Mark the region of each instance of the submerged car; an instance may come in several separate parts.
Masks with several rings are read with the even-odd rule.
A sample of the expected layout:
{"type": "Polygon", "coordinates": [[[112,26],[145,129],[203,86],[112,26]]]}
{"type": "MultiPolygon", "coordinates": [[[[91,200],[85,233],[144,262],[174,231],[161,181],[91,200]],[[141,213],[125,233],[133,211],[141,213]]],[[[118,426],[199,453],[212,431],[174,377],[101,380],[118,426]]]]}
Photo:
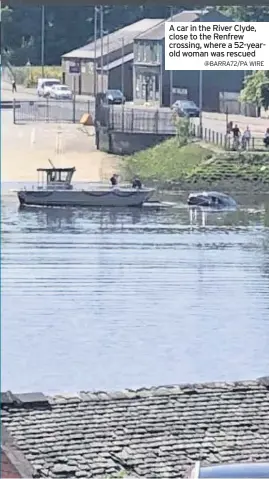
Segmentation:
{"type": "Polygon", "coordinates": [[[192,468],[188,470],[184,477],[190,479],[198,479],[202,478],[207,479],[240,479],[269,478],[269,463],[263,462],[231,463],[233,464],[223,464],[207,466],[201,466],[198,461],[192,468]]]}
{"type": "Polygon", "coordinates": [[[125,98],[123,94],[120,90],[107,90],[106,95],[106,100],[108,104],[124,104],[125,102],[125,98]]]}
{"type": "Polygon", "coordinates": [[[177,100],[172,106],[172,110],[178,114],[179,116],[186,117],[199,117],[200,115],[200,110],[194,102],[189,100],[177,100]]]}
{"type": "Polygon", "coordinates": [[[53,85],[51,88],[49,96],[54,99],[72,99],[72,93],[70,89],[65,85],[60,85],[53,85]]]}
{"type": "Polygon", "coordinates": [[[209,207],[218,208],[236,208],[237,205],[235,200],[230,196],[223,193],[211,191],[209,192],[201,192],[191,193],[188,198],[187,202],[189,206],[209,207]]]}

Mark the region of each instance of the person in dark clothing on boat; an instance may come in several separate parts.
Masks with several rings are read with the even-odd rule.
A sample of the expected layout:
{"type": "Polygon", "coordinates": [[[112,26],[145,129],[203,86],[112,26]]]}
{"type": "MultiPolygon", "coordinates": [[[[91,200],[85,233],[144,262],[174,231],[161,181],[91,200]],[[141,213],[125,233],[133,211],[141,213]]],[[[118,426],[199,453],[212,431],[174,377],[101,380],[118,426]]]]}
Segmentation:
{"type": "Polygon", "coordinates": [[[135,177],[132,183],[132,188],[140,189],[142,188],[142,184],[141,180],[137,177],[135,177]]]}
{"type": "Polygon", "coordinates": [[[118,176],[117,174],[113,174],[111,178],[110,179],[111,185],[113,186],[117,186],[118,184],[118,176]]]}

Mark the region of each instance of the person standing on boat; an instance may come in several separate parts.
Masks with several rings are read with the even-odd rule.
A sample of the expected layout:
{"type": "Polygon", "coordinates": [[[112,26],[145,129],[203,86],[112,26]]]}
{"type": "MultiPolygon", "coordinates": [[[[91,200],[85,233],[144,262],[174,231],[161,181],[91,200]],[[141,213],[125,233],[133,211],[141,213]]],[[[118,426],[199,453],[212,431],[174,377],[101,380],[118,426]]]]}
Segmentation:
{"type": "Polygon", "coordinates": [[[137,177],[135,177],[132,183],[132,188],[139,189],[143,188],[142,187],[142,183],[141,180],[137,177]]]}
{"type": "Polygon", "coordinates": [[[119,183],[119,176],[117,174],[113,174],[111,178],[110,179],[111,185],[114,187],[118,185],[119,183]]]}

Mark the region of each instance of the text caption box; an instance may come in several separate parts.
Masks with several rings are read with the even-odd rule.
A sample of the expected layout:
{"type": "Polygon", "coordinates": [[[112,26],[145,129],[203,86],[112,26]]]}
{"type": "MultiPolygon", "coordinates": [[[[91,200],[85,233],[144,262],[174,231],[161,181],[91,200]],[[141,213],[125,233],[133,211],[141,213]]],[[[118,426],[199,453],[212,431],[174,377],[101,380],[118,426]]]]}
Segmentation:
{"type": "Polygon", "coordinates": [[[165,22],[165,70],[269,70],[269,22],[165,22]]]}

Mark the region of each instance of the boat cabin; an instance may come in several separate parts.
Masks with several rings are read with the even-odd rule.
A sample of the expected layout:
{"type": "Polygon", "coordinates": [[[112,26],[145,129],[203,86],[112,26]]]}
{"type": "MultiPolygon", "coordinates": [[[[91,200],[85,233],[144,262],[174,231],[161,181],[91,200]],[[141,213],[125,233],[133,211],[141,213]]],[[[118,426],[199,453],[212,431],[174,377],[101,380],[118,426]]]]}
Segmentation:
{"type": "Polygon", "coordinates": [[[71,184],[72,178],[75,171],[75,166],[71,168],[41,168],[37,169],[38,175],[38,189],[72,189],[73,187],[71,184]]]}

